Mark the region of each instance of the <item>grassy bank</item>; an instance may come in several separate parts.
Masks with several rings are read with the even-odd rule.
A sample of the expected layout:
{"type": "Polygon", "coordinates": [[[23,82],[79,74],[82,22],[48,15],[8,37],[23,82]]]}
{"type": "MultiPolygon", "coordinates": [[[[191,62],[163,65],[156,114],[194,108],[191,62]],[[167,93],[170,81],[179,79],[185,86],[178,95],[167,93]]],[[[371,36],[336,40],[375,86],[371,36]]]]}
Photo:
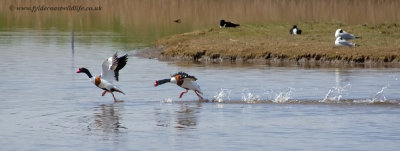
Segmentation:
{"type": "Polygon", "coordinates": [[[345,25],[337,23],[305,23],[297,25],[303,30],[303,35],[293,36],[288,33],[292,25],[286,24],[259,24],[243,25],[238,28],[225,29],[215,28],[208,29],[166,37],[156,41],[156,47],[162,47],[161,58],[192,60],[197,61],[236,61],[251,62],[256,60],[261,62],[268,61],[293,61],[297,62],[308,61],[333,62],[348,62],[361,63],[365,62],[380,63],[387,62],[396,63],[400,63],[400,25],[394,24],[388,24],[370,25],[366,24],[360,25],[345,25]],[[363,38],[350,41],[362,46],[354,48],[344,47],[334,47],[334,32],[339,28],[363,38]]]}

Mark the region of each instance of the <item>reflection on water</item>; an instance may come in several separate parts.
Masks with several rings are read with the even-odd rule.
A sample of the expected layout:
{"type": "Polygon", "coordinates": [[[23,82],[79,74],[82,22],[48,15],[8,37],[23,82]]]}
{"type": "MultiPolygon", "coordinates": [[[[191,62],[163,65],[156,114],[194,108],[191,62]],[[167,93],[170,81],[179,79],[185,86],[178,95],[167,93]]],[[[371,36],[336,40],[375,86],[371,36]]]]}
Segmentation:
{"type": "Polygon", "coordinates": [[[198,103],[197,106],[193,107],[190,106],[186,104],[181,104],[181,105],[178,111],[176,111],[176,120],[177,124],[175,127],[175,128],[180,129],[192,128],[191,129],[195,128],[198,123],[197,119],[197,115],[199,112],[201,108],[201,103],[198,103]]]}
{"type": "Polygon", "coordinates": [[[173,118],[169,110],[164,110],[161,108],[155,108],[154,111],[154,115],[156,118],[156,126],[163,127],[169,127],[171,124],[172,118],[173,118]]]}
{"type": "MultiPolygon", "coordinates": [[[[176,104],[180,107],[175,110],[172,111],[167,109],[157,108],[154,109],[154,114],[156,118],[156,126],[163,127],[170,127],[172,124],[177,130],[194,129],[195,129],[198,124],[198,122],[197,117],[201,109],[201,103],[200,103],[196,101],[192,102],[193,101],[186,101],[186,103],[180,102],[173,103],[174,104],[176,104]],[[174,122],[175,120],[175,123],[171,123],[174,122]]],[[[172,106],[172,102],[168,103],[166,103],[172,106]]]]}
{"type": "Polygon", "coordinates": [[[127,129],[127,128],[123,126],[120,122],[121,119],[120,110],[122,110],[121,106],[117,105],[114,103],[112,104],[105,105],[105,104],[99,106],[94,109],[95,113],[94,120],[88,127],[89,130],[100,130],[106,133],[113,133],[117,136],[121,129],[127,129]]]}

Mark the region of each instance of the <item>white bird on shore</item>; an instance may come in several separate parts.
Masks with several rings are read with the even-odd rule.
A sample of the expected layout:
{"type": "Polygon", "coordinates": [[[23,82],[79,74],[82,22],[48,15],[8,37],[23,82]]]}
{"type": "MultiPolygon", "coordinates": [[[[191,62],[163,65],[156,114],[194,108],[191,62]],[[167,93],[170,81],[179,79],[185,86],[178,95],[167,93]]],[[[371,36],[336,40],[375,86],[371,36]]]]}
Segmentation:
{"type": "Polygon", "coordinates": [[[103,97],[107,92],[111,93],[114,99],[114,102],[121,102],[121,100],[117,100],[114,95],[113,92],[118,92],[124,94],[120,88],[113,84],[113,82],[118,82],[119,70],[120,70],[126,65],[128,57],[128,55],[124,55],[124,56],[118,58],[116,52],[113,56],[103,61],[102,66],[102,71],[100,76],[93,77],[87,68],[79,68],[79,70],[75,73],[85,73],[89,77],[90,81],[98,87],[104,90],[102,94],[103,97]]]}
{"type": "Polygon", "coordinates": [[[335,43],[336,46],[343,46],[354,47],[361,46],[353,43],[351,43],[341,37],[337,37],[339,38],[336,38],[335,43]]]}
{"type": "Polygon", "coordinates": [[[359,38],[361,37],[357,37],[349,33],[344,31],[341,29],[337,29],[335,33],[335,38],[341,37],[342,38],[345,40],[349,40],[359,38]]]}

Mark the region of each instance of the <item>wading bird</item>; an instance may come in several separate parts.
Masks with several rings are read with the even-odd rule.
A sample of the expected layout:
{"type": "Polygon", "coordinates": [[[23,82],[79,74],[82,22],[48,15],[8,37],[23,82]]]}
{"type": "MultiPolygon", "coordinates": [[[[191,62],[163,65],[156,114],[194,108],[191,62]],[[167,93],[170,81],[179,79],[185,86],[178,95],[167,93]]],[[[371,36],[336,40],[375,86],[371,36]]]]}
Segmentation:
{"type": "Polygon", "coordinates": [[[179,95],[179,99],[180,97],[181,99],[183,94],[188,92],[188,90],[192,90],[196,93],[200,100],[203,100],[202,94],[203,95],[199,85],[196,82],[197,78],[188,74],[184,72],[179,72],[172,75],[171,78],[166,79],[158,80],[155,82],[154,86],[158,86],[169,82],[170,83],[176,84],[181,87],[187,90],[183,92],[179,95]]]}
{"type": "Polygon", "coordinates": [[[93,77],[87,68],[79,68],[79,70],[75,73],[86,73],[92,83],[105,91],[102,93],[102,97],[103,96],[108,92],[112,94],[115,103],[116,102],[122,102],[122,100],[117,100],[114,95],[113,92],[118,92],[124,94],[125,94],[122,90],[112,83],[120,81],[119,80],[118,78],[119,74],[119,70],[120,70],[126,65],[128,57],[128,55],[124,55],[124,56],[118,58],[116,52],[113,56],[103,61],[102,66],[102,71],[100,76],[93,77]]]}

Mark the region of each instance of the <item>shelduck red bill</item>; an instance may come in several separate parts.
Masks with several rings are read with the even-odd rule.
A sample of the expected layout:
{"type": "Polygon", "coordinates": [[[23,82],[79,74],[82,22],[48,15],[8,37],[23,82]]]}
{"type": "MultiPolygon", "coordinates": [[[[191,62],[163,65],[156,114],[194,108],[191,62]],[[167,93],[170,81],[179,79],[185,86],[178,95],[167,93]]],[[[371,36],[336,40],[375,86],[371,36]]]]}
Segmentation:
{"type": "Polygon", "coordinates": [[[81,68],[79,68],[77,72],[76,70],[76,73],[80,73],[81,72],[81,68]]]}

